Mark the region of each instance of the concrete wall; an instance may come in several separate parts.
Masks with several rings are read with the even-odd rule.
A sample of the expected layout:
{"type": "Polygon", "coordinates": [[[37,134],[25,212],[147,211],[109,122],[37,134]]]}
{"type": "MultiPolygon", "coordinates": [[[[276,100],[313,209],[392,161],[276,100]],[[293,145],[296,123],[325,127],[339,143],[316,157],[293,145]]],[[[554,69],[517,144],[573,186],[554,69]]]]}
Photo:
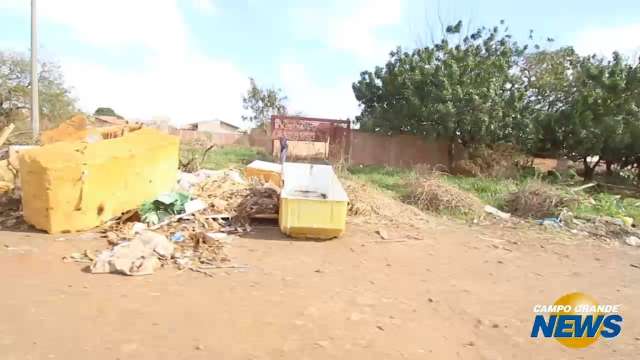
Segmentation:
{"type": "Polygon", "coordinates": [[[264,149],[269,154],[272,150],[272,140],[267,129],[263,128],[254,128],[249,131],[249,142],[250,146],[254,147],[258,147],[264,149]]]}
{"type": "MultiPolygon", "coordinates": [[[[399,167],[407,167],[419,164],[434,165],[440,164],[446,166],[448,162],[448,146],[446,142],[439,142],[412,135],[397,135],[389,136],[352,130],[350,141],[350,163],[354,165],[381,165],[399,167]]],[[[273,148],[273,155],[278,158],[279,144],[278,140],[272,142],[269,134],[263,129],[253,129],[247,134],[212,133],[190,130],[176,130],[172,132],[186,142],[198,139],[207,144],[252,146],[261,148],[270,154],[273,148]]],[[[325,157],[328,150],[325,143],[301,142],[289,141],[289,158],[311,158],[316,157],[321,158],[325,157]]],[[[455,153],[459,156],[463,154],[462,149],[458,148],[455,153]]]]}
{"type": "Polygon", "coordinates": [[[183,142],[199,141],[206,144],[229,145],[237,145],[250,146],[249,135],[241,133],[215,133],[191,130],[174,129],[169,133],[180,137],[183,142]]]}
{"type": "Polygon", "coordinates": [[[397,167],[407,167],[419,164],[434,165],[441,164],[446,166],[448,163],[448,146],[446,142],[429,141],[417,136],[409,135],[398,135],[388,136],[352,130],[351,137],[351,144],[350,163],[353,165],[383,165],[397,167]]]}
{"type": "Polygon", "coordinates": [[[197,123],[197,127],[198,131],[203,131],[215,133],[237,133],[238,129],[234,127],[220,121],[206,121],[197,123]]]}

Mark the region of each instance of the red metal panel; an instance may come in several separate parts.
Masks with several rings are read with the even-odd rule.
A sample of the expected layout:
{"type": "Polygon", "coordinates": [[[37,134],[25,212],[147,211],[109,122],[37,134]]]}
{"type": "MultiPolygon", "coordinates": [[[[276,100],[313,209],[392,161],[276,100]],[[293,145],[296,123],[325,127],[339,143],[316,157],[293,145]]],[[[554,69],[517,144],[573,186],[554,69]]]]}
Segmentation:
{"type": "Polygon", "coordinates": [[[300,141],[321,142],[329,144],[329,159],[336,161],[341,161],[348,157],[350,142],[350,133],[351,129],[349,120],[339,120],[293,116],[287,116],[275,115],[271,117],[272,139],[276,140],[285,135],[289,141],[300,141]]]}

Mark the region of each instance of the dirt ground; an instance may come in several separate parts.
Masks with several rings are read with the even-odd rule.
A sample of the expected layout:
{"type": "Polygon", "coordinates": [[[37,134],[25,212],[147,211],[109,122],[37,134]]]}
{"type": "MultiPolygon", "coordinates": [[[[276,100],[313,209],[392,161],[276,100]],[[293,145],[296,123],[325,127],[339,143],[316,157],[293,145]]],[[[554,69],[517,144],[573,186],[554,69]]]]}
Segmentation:
{"type": "Polygon", "coordinates": [[[282,236],[275,226],[260,226],[250,236],[234,238],[228,252],[234,263],[249,265],[245,271],[222,270],[214,277],[166,268],[150,276],[91,275],[82,270],[87,265],[61,262],[62,257],[76,251],[106,248],[106,242],[89,233],[75,236],[54,236],[30,233],[0,232],[0,359],[415,359],[633,359],[640,354],[640,270],[629,264],[640,264],[640,249],[621,245],[608,245],[576,238],[572,244],[549,232],[497,226],[473,226],[442,222],[415,228],[399,226],[387,227],[391,239],[383,241],[374,233],[378,225],[351,223],[344,237],[326,242],[292,241],[282,236]],[[550,304],[563,294],[575,291],[584,291],[603,303],[622,303],[623,333],[613,340],[602,339],[586,349],[568,349],[551,339],[530,339],[534,303],[550,304]]]}

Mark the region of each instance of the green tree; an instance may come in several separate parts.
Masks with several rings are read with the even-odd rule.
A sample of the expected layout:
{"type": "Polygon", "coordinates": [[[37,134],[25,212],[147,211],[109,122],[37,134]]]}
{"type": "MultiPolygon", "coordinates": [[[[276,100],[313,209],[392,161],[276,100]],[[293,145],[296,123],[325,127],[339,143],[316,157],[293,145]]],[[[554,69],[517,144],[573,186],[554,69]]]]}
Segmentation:
{"type": "Polygon", "coordinates": [[[553,154],[563,155],[582,163],[584,168],[584,178],[589,181],[593,176],[596,168],[603,160],[610,173],[614,165],[625,166],[632,164],[639,153],[640,131],[638,79],[638,67],[628,63],[616,52],[609,61],[594,55],[583,57],[578,56],[571,48],[562,48],[554,51],[539,51],[526,57],[522,72],[527,88],[526,109],[525,113],[532,125],[535,150],[553,154]]]}
{"type": "Polygon", "coordinates": [[[361,73],[360,80],[353,84],[353,90],[356,98],[362,106],[362,113],[355,119],[364,130],[387,133],[406,132],[422,136],[434,137],[447,139],[449,143],[449,160],[453,162],[455,145],[459,144],[466,148],[474,145],[507,141],[518,142],[521,135],[527,133],[528,124],[519,120],[525,92],[519,75],[512,71],[526,50],[511,39],[505,28],[480,28],[468,36],[461,36],[462,22],[446,27],[446,35],[436,44],[406,52],[399,48],[392,52],[385,67],[377,67],[373,72],[365,71],[361,73]]]}
{"type": "Polygon", "coordinates": [[[529,145],[528,149],[536,153],[543,153],[549,155],[561,154],[564,150],[565,140],[562,135],[566,134],[565,128],[570,125],[571,113],[568,106],[575,100],[577,83],[576,76],[579,72],[580,56],[570,47],[564,47],[556,50],[541,50],[525,55],[519,67],[526,91],[526,96],[522,114],[522,121],[529,123],[530,127],[527,144],[529,145]]]}
{"type": "Polygon", "coordinates": [[[611,60],[607,61],[595,56],[585,57],[581,62],[577,77],[576,96],[574,101],[570,106],[571,116],[563,134],[566,153],[571,159],[583,161],[585,181],[593,177],[595,169],[601,161],[605,161],[610,171],[612,165],[621,163],[625,157],[637,155],[640,130],[640,116],[638,92],[637,65],[635,67],[625,61],[620,54],[614,53],[611,60]],[[589,162],[588,157],[598,157],[595,161],[589,162]]]}
{"type": "Polygon", "coordinates": [[[122,119],[123,117],[116,113],[112,108],[108,107],[98,107],[94,112],[94,116],[113,116],[122,119]]]}
{"type": "Polygon", "coordinates": [[[263,126],[268,123],[272,115],[283,115],[287,113],[287,109],[285,104],[287,99],[282,93],[282,89],[265,88],[261,88],[258,86],[253,78],[249,78],[250,82],[250,87],[247,92],[243,97],[243,108],[250,111],[250,115],[243,115],[242,120],[252,122],[256,127],[263,126]]]}
{"type": "MultiPolygon", "coordinates": [[[[30,110],[30,94],[31,82],[30,61],[25,55],[0,51],[0,120],[8,121],[15,118],[24,117],[24,111],[30,110]]],[[[70,90],[66,87],[60,67],[54,63],[46,61],[41,61],[39,67],[39,89],[40,111],[41,121],[55,124],[68,118],[77,111],[74,98],[70,94],[70,90]]]]}

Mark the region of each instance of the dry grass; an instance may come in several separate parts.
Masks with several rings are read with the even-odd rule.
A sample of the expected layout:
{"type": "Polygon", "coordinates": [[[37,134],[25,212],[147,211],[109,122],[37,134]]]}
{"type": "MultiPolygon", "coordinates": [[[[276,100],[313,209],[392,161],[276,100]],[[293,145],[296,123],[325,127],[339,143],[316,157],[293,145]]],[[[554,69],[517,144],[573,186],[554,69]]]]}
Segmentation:
{"type": "Polygon", "coordinates": [[[477,218],[483,216],[483,203],[476,197],[470,193],[461,190],[447,183],[435,173],[433,175],[425,177],[418,177],[409,183],[409,194],[406,200],[409,203],[424,211],[477,218]]]}
{"type": "Polygon", "coordinates": [[[538,219],[547,217],[558,216],[564,208],[571,208],[577,205],[579,200],[576,196],[560,190],[552,186],[539,181],[532,181],[525,184],[517,191],[508,195],[505,204],[506,210],[519,217],[530,217],[538,219]]]}
{"type": "Polygon", "coordinates": [[[407,223],[425,221],[427,217],[422,212],[412,206],[406,204],[377,189],[369,183],[349,177],[343,177],[341,181],[349,197],[349,201],[348,216],[376,222],[394,222],[407,223]]]}

